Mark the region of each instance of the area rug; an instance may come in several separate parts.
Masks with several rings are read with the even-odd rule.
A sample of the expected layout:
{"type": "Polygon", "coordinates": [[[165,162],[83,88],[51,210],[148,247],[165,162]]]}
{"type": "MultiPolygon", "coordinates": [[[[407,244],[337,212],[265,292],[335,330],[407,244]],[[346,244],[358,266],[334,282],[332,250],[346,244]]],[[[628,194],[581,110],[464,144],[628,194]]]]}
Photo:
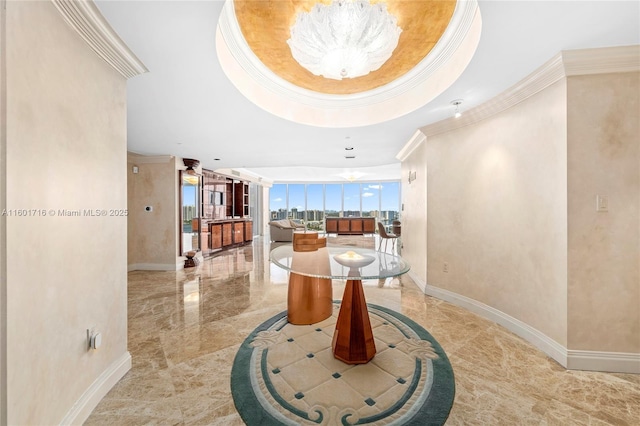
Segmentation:
{"type": "Polygon", "coordinates": [[[358,365],[345,364],[333,357],[331,343],[339,308],[339,302],[335,302],[332,317],[313,325],[292,325],[287,322],[286,310],[267,320],[253,331],[240,347],[234,361],[231,376],[231,388],[235,406],[246,425],[441,425],[446,421],[453,403],[455,391],[453,370],[445,353],[436,340],[422,327],[410,319],[392,310],[372,304],[368,305],[377,353],[369,363],[358,365]]]}

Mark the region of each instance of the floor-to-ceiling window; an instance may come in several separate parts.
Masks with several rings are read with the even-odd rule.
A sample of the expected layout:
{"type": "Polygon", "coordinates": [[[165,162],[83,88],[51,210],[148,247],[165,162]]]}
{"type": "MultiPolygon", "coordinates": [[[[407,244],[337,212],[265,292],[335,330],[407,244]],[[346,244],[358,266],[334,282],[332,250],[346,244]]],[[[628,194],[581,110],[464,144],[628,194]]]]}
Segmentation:
{"type": "Polygon", "coordinates": [[[391,232],[392,222],[399,219],[400,207],[400,181],[389,182],[377,182],[334,184],[274,184],[270,191],[270,214],[271,220],[289,218],[305,224],[307,229],[324,230],[324,217],[375,217],[391,232]]]}
{"type": "Polygon", "coordinates": [[[361,217],[361,210],[360,183],[351,183],[343,185],[343,217],[361,217]]]}
{"type": "Polygon", "coordinates": [[[307,217],[306,221],[307,229],[324,231],[324,218],[325,214],[324,201],[324,184],[308,184],[306,187],[306,196],[307,202],[306,211],[307,217]]]}
{"type": "Polygon", "coordinates": [[[325,217],[338,217],[342,216],[342,184],[325,184],[325,217]]]}
{"type": "Polygon", "coordinates": [[[381,195],[379,222],[382,222],[389,231],[391,230],[392,222],[399,219],[400,191],[400,182],[386,182],[381,185],[380,195],[381,195]]]}
{"type": "Polygon", "coordinates": [[[294,220],[299,223],[305,223],[306,220],[305,215],[306,211],[305,192],[305,184],[289,184],[287,194],[288,192],[288,218],[294,220]]]}
{"type": "Polygon", "coordinates": [[[378,183],[372,183],[368,184],[363,184],[362,189],[362,217],[374,217],[379,218],[380,206],[380,192],[382,185],[378,183]]]}
{"type": "Polygon", "coordinates": [[[270,220],[276,220],[283,219],[287,218],[287,185],[274,185],[270,188],[269,195],[269,200],[270,220]]]}

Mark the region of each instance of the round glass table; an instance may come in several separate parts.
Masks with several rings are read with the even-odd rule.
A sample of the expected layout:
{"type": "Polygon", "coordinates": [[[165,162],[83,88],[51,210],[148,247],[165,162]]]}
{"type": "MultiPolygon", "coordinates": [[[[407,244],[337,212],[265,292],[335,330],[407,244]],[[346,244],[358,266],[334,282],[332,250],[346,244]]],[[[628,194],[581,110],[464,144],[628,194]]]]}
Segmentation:
{"type": "Polygon", "coordinates": [[[332,296],[331,279],[347,279],[333,338],[332,345],[334,357],[350,364],[364,364],[372,359],[376,351],[361,279],[382,279],[401,275],[409,271],[410,265],[399,256],[364,248],[340,246],[323,247],[313,251],[295,252],[292,245],[284,245],[271,250],[270,260],[276,265],[290,272],[288,298],[288,319],[291,324],[312,324],[331,317],[332,308],[332,296]]]}

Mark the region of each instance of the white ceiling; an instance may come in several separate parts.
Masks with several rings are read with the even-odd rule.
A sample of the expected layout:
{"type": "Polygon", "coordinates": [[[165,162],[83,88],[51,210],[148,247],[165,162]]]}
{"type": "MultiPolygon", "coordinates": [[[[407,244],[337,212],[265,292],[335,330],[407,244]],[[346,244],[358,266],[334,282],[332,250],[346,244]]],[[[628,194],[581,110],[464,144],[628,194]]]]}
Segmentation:
{"type": "Polygon", "coordinates": [[[109,23],[150,71],[127,82],[128,110],[128,150],[145,155],[173,155],[198,159],[206,169],[240,169],[273,181],[322,181],[394,179],[400,177],[400,167],[396,155],[419,128],[450,117],[453,111],[451,100],[463,98],[462,111],[477,106],[497,95],[525,77],[561,50],[640,44],[640,1],[478,1],[483,24],[480,43],[470,64],[454,84],[428,104],[409,114],[380,124],[350,128],[321,128],[287,121],[261,109],[242,95],[224,74],[217,60],[215,33],[224,1],[139,1],[104,0],[95,2],[109,23]],[[355,155],[356,159],[344,159],[345,155],[355,155]],[[355,148],[347,153],[346,146],[355,148]]]}

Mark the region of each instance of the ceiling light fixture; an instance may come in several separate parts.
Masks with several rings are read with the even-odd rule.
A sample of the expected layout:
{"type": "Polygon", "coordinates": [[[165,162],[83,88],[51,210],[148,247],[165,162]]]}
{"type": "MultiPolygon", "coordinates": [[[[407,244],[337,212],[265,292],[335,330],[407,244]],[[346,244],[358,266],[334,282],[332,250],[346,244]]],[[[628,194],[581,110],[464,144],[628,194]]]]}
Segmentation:
{"type": "Polygon", "coordinates": [[[461,99],[456,99],[458,100],[451,101],[451,104],[455,106],[454,116],[455,118],[459,118],[462,114],[459,109],[459,106],[462,104],[463,100],[461,99]]]}
{"type": "Polygon", "coordinates": [[[199,165],[200,164],[199,160],[191,159],[187,158],[183,158],[183,164],[187,167],[185,171],[186,174],[193,175],[198,175],[197,171],[195,170],[199,165]]]}
{"type": "Polygon", "coordinates": [[[317,3],[310,12],[298,14],[295,23],[290,30],[291,37],[287,42],[294,58],[300,65],[314,74],[331,79],[353,78],[365,75],[380,68],[390,57],[397,44],[402,29],[397,26],[397,19],[387,11],[385,3],[370,4],[368,0],[335,0],[329,5],[317,3]]]}
{"type": "Polygon", "coordinates": [[[354,149],[353,147],[345,147],[345,150],[350,151],[354,149]]]}
{"type": "Polygon", "coordinates": [[[362,172],[356,171],[346,171],[337,175],[350,182],[352,182],[361,178],[367,174],[362,172]]]}

